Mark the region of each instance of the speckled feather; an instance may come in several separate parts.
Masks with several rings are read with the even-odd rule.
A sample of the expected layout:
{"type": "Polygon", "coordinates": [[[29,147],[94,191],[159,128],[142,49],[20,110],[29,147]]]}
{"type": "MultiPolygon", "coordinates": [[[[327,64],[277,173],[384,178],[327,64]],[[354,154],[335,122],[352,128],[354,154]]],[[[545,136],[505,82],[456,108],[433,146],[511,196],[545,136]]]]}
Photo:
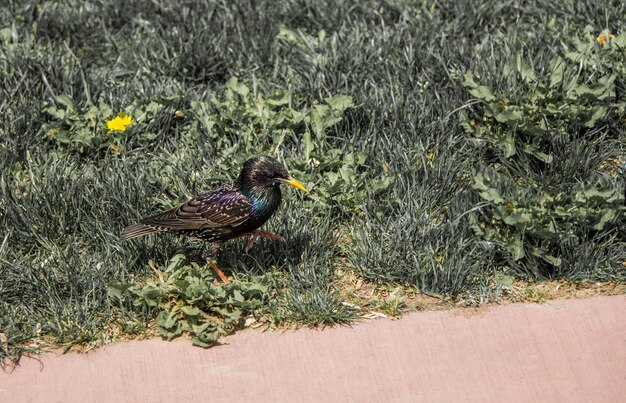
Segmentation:
{"type": "Polygon", "coordinates": [[[129,239],[156,232],[173,232],[196,237],[213,244],[211,249],[217,250],[222,243],[259,228],[273,215],[281,202],[281,193],[278,183],[270,182],[271,178],[288,176],[286,169],[279,162],[267,157],[256,157],[246,162],[237,182],[222,185],[206,193],[196,196],[186,203],[161,213],[143,219],[138,223],[124,228],[121,234],[121,239],[129,239]]]}

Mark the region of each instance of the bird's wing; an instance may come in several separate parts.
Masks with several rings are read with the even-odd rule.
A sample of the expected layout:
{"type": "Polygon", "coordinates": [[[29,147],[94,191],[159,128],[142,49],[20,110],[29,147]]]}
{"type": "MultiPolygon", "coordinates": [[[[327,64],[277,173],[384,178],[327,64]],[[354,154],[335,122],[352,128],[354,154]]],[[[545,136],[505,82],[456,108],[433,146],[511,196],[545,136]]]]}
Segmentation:
{"type": "Polygon", "coordinates": [[[252,201],[232,186],[224,186],[209,192],[195,197],[186,203],[162,213],[141,220],[142,224],[170,230],[195,230],[240,225],[249,218],[252,208],[252,201]]]}

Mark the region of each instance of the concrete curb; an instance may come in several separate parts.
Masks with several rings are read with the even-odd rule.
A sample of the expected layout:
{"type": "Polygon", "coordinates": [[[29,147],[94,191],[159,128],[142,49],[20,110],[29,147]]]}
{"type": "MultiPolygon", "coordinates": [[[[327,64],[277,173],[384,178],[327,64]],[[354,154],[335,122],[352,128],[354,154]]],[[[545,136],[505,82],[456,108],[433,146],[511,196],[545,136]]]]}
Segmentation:
{"type": "Polygon", "coordinates": [[[246,331],[226,338],[223,345],[206,350],[194,347],[187,341],[166,342],[155,340],[120,343],[87,354],[43,355],[40,361],[26,358],[12,374],[0,373],[0,401],[13,402],[240,402],[244,401],[273,402],[417,402],[492,402],[496,401],[519,402],[626,402],[626,295],[585,299],[552,301],[543,305],[515,304],[475,312],[467,309],[409,314],[400,320],[378,320],[324,330],[305,329],[283,332],[246,331]]]}

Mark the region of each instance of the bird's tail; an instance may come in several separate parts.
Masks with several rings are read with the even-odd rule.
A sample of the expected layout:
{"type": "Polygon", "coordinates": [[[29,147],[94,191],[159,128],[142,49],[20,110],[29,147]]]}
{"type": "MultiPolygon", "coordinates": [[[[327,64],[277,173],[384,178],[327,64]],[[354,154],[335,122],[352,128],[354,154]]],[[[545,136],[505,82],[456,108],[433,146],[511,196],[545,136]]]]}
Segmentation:
{"type": "Polygon", "coordinates": [[[134,224],[126,227],[122,230],[120,236],[122,240],[128,240],[134,238],[152,233],[159,232],[159,229],[140,223],[134,224]]]}

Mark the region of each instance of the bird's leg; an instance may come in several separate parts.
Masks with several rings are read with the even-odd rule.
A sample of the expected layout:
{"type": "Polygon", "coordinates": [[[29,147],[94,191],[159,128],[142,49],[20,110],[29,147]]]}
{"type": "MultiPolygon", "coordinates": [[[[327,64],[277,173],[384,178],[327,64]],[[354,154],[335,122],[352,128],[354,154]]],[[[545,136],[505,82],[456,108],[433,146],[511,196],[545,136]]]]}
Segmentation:
{"type": "MultiPolygon", "coordinates": [[[[230,284],[230,280],[227,277],[221,270],[213,260],[209,264],[210,266],[215,272],[222,281],[226,284],[230,284]]],[[[219,285],[220,283],[215,278],[214,283],[215,285],[219,285]]]]}
{"type": "MultiPolygon", "coordinates": [[[[208,266],[212,268],[220,279],[222,280],[224,284],[230,284],[230,281],[217,265],[216,262],[215,257],[221,245],[219,242],[215,242],[209,245],[209,249],[205,253],[205,257],[208,266]]],[[[213,284],[216,285],[222,284],[216,279],[214,279],[213,284]]]]}
{"type": "Polygon", "coordinates": [[[158,277],[160,282],[165,282],[165,278],[163,272],[162,272],[157,268],[152,259],[150,259],[149,258],[148,263],[150,267],[155,273],[158,277]]]}
{"type": "Polygon", "coordinates": [[[271,232],[262,230],[255,230],[243,234],[238,237],[252,236],[248,242],[245,247],[245,251],[247,252],[251,249],[258,238],[263,238],[271,240],[285,241],[285,239],[281,236],[271,232]]]}
{"type": "Polygon", "coordinates": [[[251,237],[247,243],[246,244],[245,249],[244,249],[246,253],[251,249],[258,238],[256,235],[251,235],[251,237]]]}

